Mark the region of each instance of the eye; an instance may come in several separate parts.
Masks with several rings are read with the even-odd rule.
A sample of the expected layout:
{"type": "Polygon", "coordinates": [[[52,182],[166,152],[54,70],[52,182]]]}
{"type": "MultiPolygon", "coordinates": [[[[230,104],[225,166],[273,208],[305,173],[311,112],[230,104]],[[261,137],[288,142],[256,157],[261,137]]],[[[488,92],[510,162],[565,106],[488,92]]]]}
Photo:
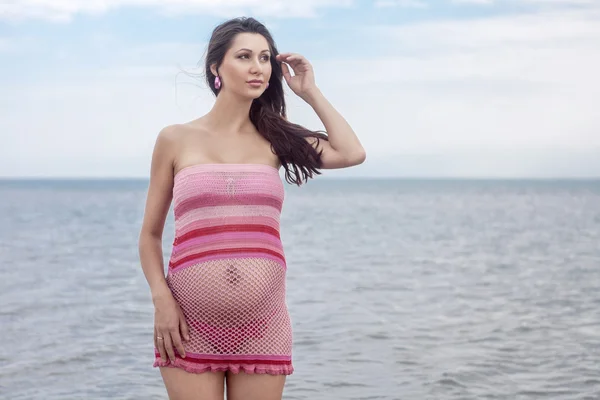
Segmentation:
{"type": "MultiPolygon", "coordinates": [[[[266,54],[265,54],[261,56],[261,60],[268,62],[270,59],[270,55],[266,54]]],[[[249,54],[241,54],[240,56],[239,54],[237,58],[242,59],[249,59],[249,54]]]]}

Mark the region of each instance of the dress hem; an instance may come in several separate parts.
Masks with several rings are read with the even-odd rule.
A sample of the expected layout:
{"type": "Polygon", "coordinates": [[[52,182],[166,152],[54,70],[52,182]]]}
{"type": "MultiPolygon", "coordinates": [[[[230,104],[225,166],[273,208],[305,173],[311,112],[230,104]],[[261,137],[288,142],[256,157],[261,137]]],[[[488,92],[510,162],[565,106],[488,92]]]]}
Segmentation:
{"type": "Polygon", "coordinates": [[[164,361],[161,359],[155,359],[153,367],[164,367],[179,368],[191,373],[218,372],[231,371],[234,375],[243,372],[249,374],[291,375],[294,371],[292,364],[282,365],[258,364],[244,364],[228,362],[218,363],[204,363],[190,362],[176,356],[175,362],[171,362],[170,360],[164,361]]]}

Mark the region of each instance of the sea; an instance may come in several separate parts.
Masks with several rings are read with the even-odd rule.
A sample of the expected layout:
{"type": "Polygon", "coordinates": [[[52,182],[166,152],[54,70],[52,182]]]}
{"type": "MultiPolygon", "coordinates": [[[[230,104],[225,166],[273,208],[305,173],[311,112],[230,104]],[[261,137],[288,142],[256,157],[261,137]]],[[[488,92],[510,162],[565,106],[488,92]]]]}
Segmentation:
{"type": "MultiPolygon", "coordinates": [[[[600,399],[600,180],[404,179],[319,177],[300,187],[285,184],[286,196],[281,218],[281,234],[287,260],[287,302],[293,325],[293,374],[287,377],[284,400],[330,399],[424,399],[447,400],[478,399],[559,400],[600,399]]],[[[90,180],[4,179],[0,183],[0,399],[168,399],[158,368],[153,368],[153,303],[139,262],[137,246],[149,181],[142,179],[94,179],[90,180]]],[[[167,261],[174,233],[172,208],[165,226],[162,250],[167,261]]]]}

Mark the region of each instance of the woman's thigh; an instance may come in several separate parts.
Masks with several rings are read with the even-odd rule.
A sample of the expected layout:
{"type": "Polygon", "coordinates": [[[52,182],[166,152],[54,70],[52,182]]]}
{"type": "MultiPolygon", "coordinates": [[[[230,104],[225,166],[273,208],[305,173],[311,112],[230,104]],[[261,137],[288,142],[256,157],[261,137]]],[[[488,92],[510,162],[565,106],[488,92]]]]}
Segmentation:
{"type": "Polygon", "coordinates": [[[226,376],[227,384],[227,400],[281,400],[286,378],[286,375],[254,374],[248,374],[241,371],[237,374],[228,372],[226,376]]]}
{"type": "Polygon", "coordinates": [[[189,373],[180,368],[166,367],[160,367],[160,371],[170,400],[224,400],[224,388],[225,376],[224,372],[189,373]]]}

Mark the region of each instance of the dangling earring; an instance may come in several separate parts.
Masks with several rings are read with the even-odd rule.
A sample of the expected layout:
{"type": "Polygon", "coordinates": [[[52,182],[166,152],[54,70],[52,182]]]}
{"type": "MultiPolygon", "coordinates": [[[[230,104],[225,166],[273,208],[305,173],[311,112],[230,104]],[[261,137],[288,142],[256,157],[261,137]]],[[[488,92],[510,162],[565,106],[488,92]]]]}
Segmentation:
{"type": "Polygon", "coordinates": [[[220,76],[216,76],[214,83],[215,89],[220,89],[221,85],[221,81],[219,77],[220,76]]]}

